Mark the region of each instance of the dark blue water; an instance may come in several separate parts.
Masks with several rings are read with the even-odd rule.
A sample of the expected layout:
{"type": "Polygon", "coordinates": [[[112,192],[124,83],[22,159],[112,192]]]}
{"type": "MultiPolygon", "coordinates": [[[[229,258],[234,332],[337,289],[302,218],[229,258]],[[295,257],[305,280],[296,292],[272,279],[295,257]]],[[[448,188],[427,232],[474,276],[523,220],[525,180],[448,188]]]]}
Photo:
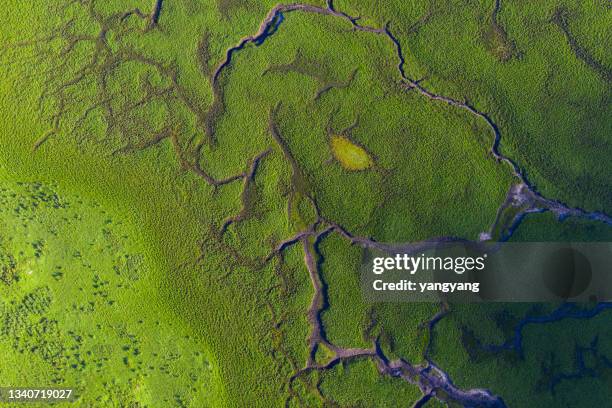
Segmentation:
{"type": "Polygon", "coordinates": [[[484,350],[496,353],[509,350],[516,351],[522,358],[524,357],[523,342],[523,330],[527,325],[538,324],[545,324],[557,322],[566,319],[589,319],[594,317],[609,309],[612,309],[612,303],[608,302],[598,303],[594,308],[588,309],[579,308],[575,304],[569,303],[564,303],[549,314],[541,316],[528,316],[522,319],[515,327],[513,337],[505,342],[497,345],[493,344],[485,345],[480,345],[484,350]]]}
{"type": "Polygon", "coordinates": [[[278,29],[285,18],[282,12],[277,12],[273,17],[261,35],[253,39],[253,43],[257,46],[259,46],[263,44],[267,38],[274,34],[278,29]]]}

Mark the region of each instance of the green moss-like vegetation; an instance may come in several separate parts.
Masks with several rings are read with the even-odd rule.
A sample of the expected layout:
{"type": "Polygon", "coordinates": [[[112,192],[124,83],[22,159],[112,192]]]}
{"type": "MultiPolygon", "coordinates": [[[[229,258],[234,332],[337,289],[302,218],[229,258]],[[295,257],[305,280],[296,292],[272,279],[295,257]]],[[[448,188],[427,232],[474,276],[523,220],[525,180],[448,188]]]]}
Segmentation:
{"type": "Polygon", "coordinates": [[[142,250],[137,229],[100,205],[78,197],[67,197],[40,183],[12,183],[4,181],[0,184],[1,219],[0,234],[1,281],[0,286],[0,348],[4,357],[0,371],[3,386],[37,384],[74,389],[76,400],[81,406],[110,405],[118,403],[145,406],[159,403],[163,405],[212,405],[219,400],[217,373],[213,357],[170,310],[160,303],[154,271],[142,250]]]}
{"type": "MultiPolygon", "coordinates": [[[[432,304],[368,304],[360,291],[362,248],[340,232],[381,242],[409,242],[447,235],[475,239],[491,226],[511,184],[516,182],[510,167],[492,156],[494,129],[474,111],[430,97],[407,84],[401,71],[430,91],[462,101],[488,116],[500,132],[500,151],[514,160],[544,196],[592,211],[610,213],[610,57],[607,46],[609,9],[601,2],[542,1],[537,3],[430,1],[333,1],[334,13],[320,0],[304,1],[310,8],[270,15],[276,1],[212,1],[138,0],[27,2],[9,0],[0,15],[0,261],[0,385],[75,387],[79,406],[224,407],[261,406],[394,406],[410,404],[421,397],[418,386],[382,374],[368,356],[321,368],[336,357],[334,347],[368,349],[376,344],[386,357],[420,364],[430,343],[434,359],[461,387],[489,387],[511,406],[537,400],[549,405],[590,395],[584,406],[601,406],[607,373],[601,363],[609,350],[606,314],[581,323],[531,327],[525,332],[526,354],[523,362],[510,352],[497,359],[479,351],[476,344],[502,342],[524,313],[545,313],[548,309],[476,307],[455,308],[430,333],[427,323],[441,308],[432,304]],[[601,376],[560,381],[553,396],[548,387],[557,373],[572,373],[571,348],[575,344],[587,349],[588,364],[601,376]],[[317,336],[330,343],[310,348],[317,336]],[[558,336],[560,346],[544,341],[549,336],[558,336]],[[260,26],[267,14],[272,24],[260,26]],[[343,13],[361,18],[351,22],[343,13]],[[355,22],[372,30],[355,29],[355,22]]],[[[513,240],[609,240],[609,227],[572,217],[560,223],[549,214],[528,215],[513,240]]]]}
{"type": "MultiPolygon", "coordinates": [[[[493,351],[486,346],[513,342],[518,324],[523,318],[549,315],[559,305],[549,304],[487,304],[483,305],[454,305],[452,313],[438,324],[434,340],[433,355],[435,361],[449,368],[449,372],[462,386],[469,387],[479,384],[502,396],[508,406],[536,404],[543,407],[554,407],[567,401],[580,401],[579,405],[590,406],[604,403],[611,368],[605,362],[610,356],[610,347],[604,339],[609,336],[612,314],[606,310],[589,319],[575,319],[569,318],[543,324],[528,324],[522,330],[520,349],[513,348],[493,351]],[[516,389],[525,390],[521,393],[516,393],[516,389]]],[[[549,214],[536,214],[528,217],[512,237],[515,242],[528,241],[602,241],[609,240],[610,229],[589,221],[568,219],[561,223],[549,214]]],[[[594,308],[592,303],[577,306],[584,309],[594,308]]]]}
{"type": "Polygon", "coordinates": [[[612,61],[604,46],[609,35],[610,10],[604,2],[583,3],[561,0],[544,1],[527,5],[504,1],[479,1],[471,3],[431,1],[417,4],[388,2],[381,6],[373,0],[356,3],[344,0],[335,5],[354,15],[366,15],[379,24],[390,21],[396,35],[405,46],[408,75],[417,78],[425,77],[429,86],[461,100],[466,99],[495,118],[502,134],[501,150],[517,159],[531,180],[544,194],[576,206],[602,211],[610,208],[611,168],[606,156],[609,149],[610,121],[603,118],[610,117],[610,76],[612,61]]]}
{"type": "Polygon", "coordinates": [[[415,388],[409,388],[389,378],[381,378],[374,365],[366,361],[355,361],[344,365],[340,365],[322,375],[321,382],[321,388],[324,395],[328,395],[330,405],[334,403],[340,406],[359,406],[368,407],[409,405],[420,398],[420,392],[415,388]]]}
{"type": "MultiPolygon", "coordinates": [[[[441,321],[436,331],[445,335],[436,337],[434,359],[448,369],[449,374],[457,379],[456,384],[462,387],[480,386],[491,390],[502,397],[508,406],[517,406],[535,404],[544,407],[554,407],[569,401],[579,401],[586,406],[604,404],[611,369],[605,363],[611,354],[607,339],[610,333],[610,312],[604,312],[593,318],[582,320],[570,318],[547,324],[529,324],[522,329],[521,350],[513,349],[492,352],[484,346],[502,344],[513,339],[515,327],[524,316],[547,316],[557,305],[487,305],[475,307],[457,307],[447,319],[441,321]],[[581,368],[580,358],[586,364],[581,368]]],[[[587,309],[594,305],[583,305],[587,309]]]]}

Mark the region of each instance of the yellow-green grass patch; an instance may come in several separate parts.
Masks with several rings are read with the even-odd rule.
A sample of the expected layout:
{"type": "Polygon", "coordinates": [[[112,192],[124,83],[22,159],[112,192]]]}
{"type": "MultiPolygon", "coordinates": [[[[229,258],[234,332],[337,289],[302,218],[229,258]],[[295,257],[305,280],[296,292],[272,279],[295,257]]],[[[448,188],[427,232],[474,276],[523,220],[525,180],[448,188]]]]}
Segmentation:
{"type": "Polygon", "coordinates": [[[374,162],[369,153],[362,147],[354,143],[345,136],[336,135],[332,135],[330,139],[330,146],[335,159],[340,163],[342,167],[348,170],[353,171],[365,170],[373,166],[374,162]]]}

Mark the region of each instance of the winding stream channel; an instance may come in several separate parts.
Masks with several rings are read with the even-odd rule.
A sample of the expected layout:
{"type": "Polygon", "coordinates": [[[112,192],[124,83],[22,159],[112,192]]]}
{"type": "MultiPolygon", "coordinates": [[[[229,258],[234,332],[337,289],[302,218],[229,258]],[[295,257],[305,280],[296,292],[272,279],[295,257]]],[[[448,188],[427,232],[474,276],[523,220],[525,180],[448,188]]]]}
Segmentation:
{"type": "MultiPolygon", "coordinates": [[[[419,387],[424,397],[415,403],[415,407],[424,406],[431,397],[440,397],[439,393],[465,407],[485,407],[498,408],[507,406],[501,398],[484,389],[477,388],[465,390],[456,387],[450,377],[429,358],[429,345],[425,353],[426,365],[414,365],[402,359],[389,361],[376,343],[369,349],[347,348],[337,347],[325,339],[320,313],[326,303],[317,263],[317,243],[325,234],[336,232],[355,245],[391,252],[400,250],[409,251],[420,250],[442,242],[468,240],[457,237],[436,237],[426,241],[397,244],[377,242],[369,238],[354,236],[340,225],[320,217],[308,230],[302,231],[278,244],[272,256],[290,245],[302,243],[304,253],[304,261],[313,285],[314,294],[307,314],[311,331],[308,341],[310,352],[306,365],[292,376],[290,383],[306,372],[314,370],[327,370],[342,361],[358,358],[370,358],[376,363],[381,374],[400,378],[419,387]],[[333,352],[333,356],[326,364],[316,364],[314,354],[321,344],[333,352]],[[316,227],[322,225],[326,228],[316,233],[316,227]],[[309,239],[314,239],[314,246],[309,239]]],[[[509,208],[517,210],[509,225],[501,225],[508,232],[499,239],[507,240],[527,214],[549,211],[562,220],[568,217],[579,217],[612,225],[612,217],[601,212],[594,212],[579,208],[573,208],[561,202],[542,196],[529,181],[517,163],[500,152],[501,132],[490,116],[465,102],[431,92],[422,85],[420,80],[411,79],[405,72],[406,62],[399,39],[393,35],[388,25],[380,28],[360,25],[357,18],[335,9],[332,1],[328,0],[326,7],[297,3],[276,5],[266,15],[255,34],[243,37],[237,44],[226,51],[225,58],[217,66],[212,76],[213,87],[219,86],[218,81],[224,69],[228,67],[237,53],[250,43],[260,47],[271,36],[278,31],[285,18],[284,13],[301,12],[332,16],[349,22],[355,30],[385,36],[394,45],[398,60],[397,69],[406,89],[415,90],[428,99],[444,103],[465,110],[484,121],[494,134],[490,152],[497,161],[508,165],[518,182],[510,188],[506,199],[499,208],[497,218],[490,230],[481,234],[481,240],[489,240],[503,218],[501,214],[509,208]]],[[[523,355],[523,330],[527,325],[552,323],[564,319],[588,319],[612,308],[611,303],[601,303],[592,309],[584,310],[566,303],[545,316],[524,318],[515,326],[513,338],[502,344],[481,346],[491,351],[514,350],[523,355]]],[[[448,313],[443,305],[443,310],[427,322],[430,332],[434,331],[436,323],[448,313]]]]}

